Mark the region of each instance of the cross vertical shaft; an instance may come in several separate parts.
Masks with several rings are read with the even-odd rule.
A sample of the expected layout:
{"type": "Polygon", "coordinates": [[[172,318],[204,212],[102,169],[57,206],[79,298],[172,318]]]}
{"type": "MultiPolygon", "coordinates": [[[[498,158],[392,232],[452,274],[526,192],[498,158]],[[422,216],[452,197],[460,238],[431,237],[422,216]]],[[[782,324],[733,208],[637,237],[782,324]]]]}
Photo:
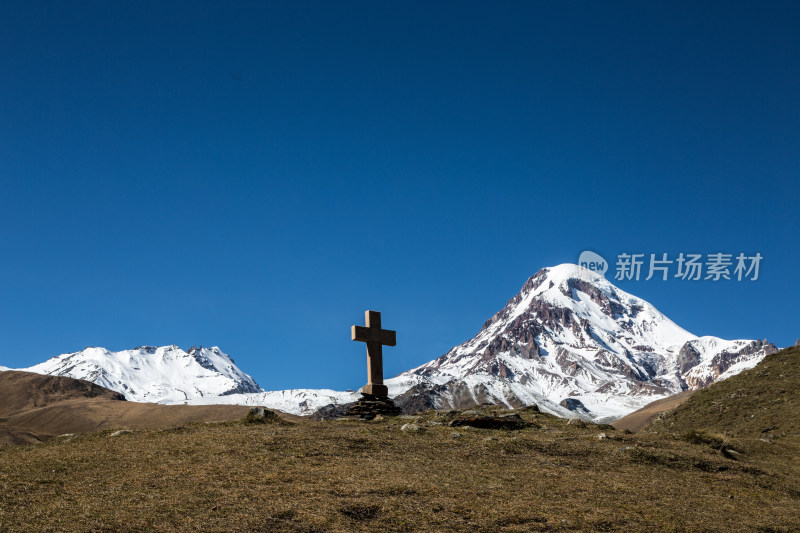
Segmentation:
{"type": "Polygon", "coordinates": [[[396,332],[391,330],[385,330],[381,328],[381,317],[380,312],[366,310],[365,315],[366,327],[354,325],[351,328],[351,340],[365,342],[367,346],[367,360],[368,382],[361,391],[365,394],[380,397],[388,397],[388,388],[383,384],[382,345],[394,346],[396,342],[396,332]]]}

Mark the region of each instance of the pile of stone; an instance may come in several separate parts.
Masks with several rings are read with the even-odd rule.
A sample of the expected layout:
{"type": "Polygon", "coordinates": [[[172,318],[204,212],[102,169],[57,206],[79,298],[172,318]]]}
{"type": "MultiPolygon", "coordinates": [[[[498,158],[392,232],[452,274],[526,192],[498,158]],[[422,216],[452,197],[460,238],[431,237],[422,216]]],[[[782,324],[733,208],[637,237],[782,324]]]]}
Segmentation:
{"type": "Polygon", "coordinates": [[[401,410],[388,398],[362,393],[361,399],[351,406],[349,408],[345,414],[345,417],[359,418],[366,420],[371,420],[378,415],[387,416],[396,416],[401,414],[401,410]]]}

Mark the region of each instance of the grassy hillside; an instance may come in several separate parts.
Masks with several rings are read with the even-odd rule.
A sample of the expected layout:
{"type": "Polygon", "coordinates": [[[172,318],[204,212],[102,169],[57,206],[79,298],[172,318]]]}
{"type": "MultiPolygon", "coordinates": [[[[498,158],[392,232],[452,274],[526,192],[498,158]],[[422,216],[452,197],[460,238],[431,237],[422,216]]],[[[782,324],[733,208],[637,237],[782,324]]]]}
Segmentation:
{"type": "Polygon", "coordinates": [[[717,433],[726,437],[766,438],[773,441],[787,437],[796,438],[800,436],[800,347],[793,347],[768,356],[754,368],[695,393],[684,403],[674,410],[663,415],[645,430],[681,434],[694,430],[717,433]]]}
{"type": "Polygon", "coordinates": [[[193,424],[164,430],[148,429],[115,436],[109,431],[52,440],[44,444],[0,449],[0,531],[609,531],[734,531],[795,531],[800,529],[800,475],[786,464],[795,460],[797,439],[788,435],[778,447],[753,439],[736,440],[737,456],[702,441],[655,433],[628,434],[606,426],[576,424],[532,411],[519,413],[532,425],[522,430],[493,430],[447,427],[454,414],[429,412],[413,420],[406,418],[371,421],[286,422],[193,424]]]}

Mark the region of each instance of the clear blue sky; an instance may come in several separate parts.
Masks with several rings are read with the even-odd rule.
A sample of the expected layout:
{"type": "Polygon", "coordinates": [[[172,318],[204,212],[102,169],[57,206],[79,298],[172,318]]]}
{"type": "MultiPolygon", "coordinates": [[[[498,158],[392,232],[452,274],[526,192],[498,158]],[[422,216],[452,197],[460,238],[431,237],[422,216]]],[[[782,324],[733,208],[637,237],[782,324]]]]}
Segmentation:
{"type": "Polygon", "coordinates": [[[758,282],[626,281],[617,285],[648,300],[690,332],[727,338],[766,338],[785,347],[799,338],[800,56],[800,5],[796,2],[506,2],[23,2],[2,2],[0,16],[0,364],[20,368],[91,344],[117,350],[143,345],[219,345],[265,388],[360,387],[366,380],[364,345],[349,341],[349,328],[369,307],[383,312],[384,326],[398,331],[398,346],[384,350],[388,376],[430,360],[471,337],[540,267],[575,261],[587,247],[613,260],[618,253],[762,253],[758,282]]]}

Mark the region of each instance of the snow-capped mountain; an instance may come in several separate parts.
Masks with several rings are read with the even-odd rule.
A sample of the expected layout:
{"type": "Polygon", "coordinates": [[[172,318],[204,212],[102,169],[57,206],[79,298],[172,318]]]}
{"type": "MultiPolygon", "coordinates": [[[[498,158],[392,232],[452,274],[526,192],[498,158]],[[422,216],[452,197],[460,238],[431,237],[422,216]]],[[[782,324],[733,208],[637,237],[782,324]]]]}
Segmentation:
{"type": "MultiPolygon", "coordinates": [[[[115,352],[99,347],[90,347],[78,352],[63,354],[31,367],[17,370],[88,380],[109,389],[122,393],[128,401],[170,404],[226,404],[263,406],[298,415],[308,415],[327,405],[353,402],[361,395],[356,391],[344,391],[301,389],[277,391],[263,391],[252,378],[237,367],[232,358],[217,348],[192,347],[187,352],[173,345],[158,347],[143,346],[135,349],[115,352]]],[[[0,366],[0,370],[12,370],[0,366]]]]}
{"type": "Polygon", "coordinates": [[[254,393],[262,391],[255,381],[237,367],[231,358],[216,347],[209,348],[195,347],[185,351],[175,346],[152,347],[144,346],[130,350],[112,352],[104,348],[90,347],[78,352],[63,354],[24,370],[32,372],[87,380],[124,394],[129,401],[160,403],[180,403],[207,397],[217,398],[240,393],[254,393]]]}
{"type": "MultiPolygon", "coordinates": [[[[621,417],[653,401],[687,389],[700,388],[756,365],[765,355],[778,351],[774,345],[760,340],[725,340],[715,337],[697,337],[675,324],[649,303],[619,289],[602,276],[574,265],[566,264],[541,270],[530,278],[504,308],[487,321],[476,336],[434,360],[385,381],[391,398],[408,412],[430,408],[460,408],[488,402],[516,407],[537,404],[543,410],[562,416],[576,416],[597,421],[606,421],[621,417]]],[[[307,416],[321,408],[356,402],[360,392],[304,389],[265,392],[218,347],[183,350],[173,345],[112,352],[103,348],[91,348],[59,356],[24,370],[88,380],[123,394],[131,401],[166,403],[258,405],[307,416]]]]}
{"type": "Polygon", "coordinates": [[[756,365],[765,355],[777,351],[774,345],[758,340],[725,340],[714,337],[698,337],[681,328],[647,302],[619,289],[599,274],[571,264],[543,269],[526,281],[521,291],[487,322],[474,338],[454,348],[439,358],[389,380],[390,394],[395,393],[399,403],[412,403],[419,407],[459,407],[484,402],[521,406],[534,403],[556,414],[602,420],[620,417],[660,398],[688,389],[700,388],[756,365]]]}

